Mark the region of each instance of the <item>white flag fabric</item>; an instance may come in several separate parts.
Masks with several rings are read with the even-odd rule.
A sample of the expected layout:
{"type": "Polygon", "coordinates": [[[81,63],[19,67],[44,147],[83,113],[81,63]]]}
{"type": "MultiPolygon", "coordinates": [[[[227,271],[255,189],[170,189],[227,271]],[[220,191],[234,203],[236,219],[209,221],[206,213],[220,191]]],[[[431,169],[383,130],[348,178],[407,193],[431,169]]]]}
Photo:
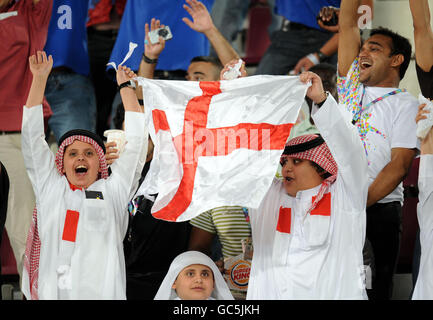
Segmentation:
{"type": "Polygon", "coordinates": [[[277,170],[279,159],[292,127],[296,120],[309,85],[300,82],[298,77],[261,75],[226,81],[202,82],[136,79],[143,88],[144,105],[146,109],[149,131],[155,146],[153,158],[149,171],[137,194],[151,198],[151,194],[158,194],[151,211],[155,218],[171,221],[183,221],[191,219],[203,212],[216,207],[233,205],[257,208],[270,186],[277,170]]]}

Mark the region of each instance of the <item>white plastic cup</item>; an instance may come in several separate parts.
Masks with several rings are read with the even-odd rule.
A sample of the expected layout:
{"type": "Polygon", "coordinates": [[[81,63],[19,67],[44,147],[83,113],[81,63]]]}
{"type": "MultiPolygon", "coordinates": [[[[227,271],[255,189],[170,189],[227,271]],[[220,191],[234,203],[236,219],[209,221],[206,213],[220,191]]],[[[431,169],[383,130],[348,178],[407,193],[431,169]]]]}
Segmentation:
{"type": "Polygon", "coordinates": [[[111,130],[107,130],[104,132],[104,136],[107,137],[107,143],[112,142],[112,141],[116,142],[116,146],[118,150],[118,154],[122,153],[124,149],[126,141],[125,134],[126,133],[122,130],[116,129],[109,129],[111,130]]]}

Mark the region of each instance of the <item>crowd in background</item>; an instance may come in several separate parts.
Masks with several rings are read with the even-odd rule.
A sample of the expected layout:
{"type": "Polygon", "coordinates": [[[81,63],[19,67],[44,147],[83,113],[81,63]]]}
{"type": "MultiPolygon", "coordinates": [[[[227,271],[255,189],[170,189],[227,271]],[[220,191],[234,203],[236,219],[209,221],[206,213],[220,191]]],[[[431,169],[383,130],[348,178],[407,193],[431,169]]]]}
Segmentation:
{"type": "MultiPolygon", "coordinates": [[[[309,70],[320,77],[324,90],[339,103],[366,108],[380,105],[377,110],[363,113],[355,108],[351,111],[369,162],[368,174],[369,184],[366,206],[366,235],[362,252],[363,262],[371,281],[366,287],[369,300],[388,300],[392,298],[393,282],[401,246],[402,224],[402,207],[405,201],[402,184],[421,148],[416,132],[416,118],[420,102],[409,93],[398,89],[410,62],[412,52],[416,52],[417,74],[423,96],[432,100],[433,40],[427,1],[410,1],[414,24],[415,48],[403,37],[383,27],[372,31],[358,27],[361,14],[353,4],[367,5],[374,14],[374,0],[353,1],[351,6],[348,0],[188,0],[182,1],[96,0],[0,0],[0,215],[0,232],[6,231],[16,260],[18,275],[22,276],[36,199],[26,170],[21,147],[21,131],[23,110],[33,78],[28,57],[44,50],[55,61],[47,80],[43,101],[44,133],[53,150],[57,151],[63,135],[73,129],[87,130],[103,138],[107,129],[123,129],[126,116],[116,77],[116,70],[106,65],[113,61],[119,64],[125,56],[130,42],[137,43],[137,48],[125,64],[139,76],[152,79],[196,81],[219,81],[224,68],[245,57],[245,48],[239,48],[239,38],[245,39],[244,24],[254,10],[268,10],[267,36],[251,40],[261,47],[263,40],[269,43],[259,62],[243,64],[241,76],[264,75],[298,75],[309,70]],[[148,32],[170,26],[174,38],[151,43],[148,32]],[[379,55],[389,51],[386,61],[379,55]],[[382,141],[385,135],[390,141],[382,141]]],[[[209,256],[223,274],[230,258],[246,258],[245,244],[261,238],[252,229],[247,208],[236,206],[220,207],[204,212],[190,221],[174,223],[156,219],[150,214],[153,200],[141,196],[129,199],[127,229],[123,243],[126,272],[126,299],[154,299],[174,259],[187,251],[199,251],[209,256]]],[[[322,106],[306,97],[297,122],[291,132],[290,139],[303,135],[320,133],[312,117],[322,106]]],[[[414,286],[420,263],[420,249],[426,232],[421,224],[414,255],[414,286]]],[[[149,138],[146,160],[138,183],[143,183],[152,160],[153,144],[149,138]]],[[[119,161],[114,145],[105,143],[107,165],[119,161]]],[[[236,299],[262,299],[258,293],[248,297],[246,291],[231,290],[236,299]]],[[[137,88],[136,93],[139,104],[143,107],[143,92],[137,88]]],[[[428,276],[423,265],[423,279],[428,276]]]]}

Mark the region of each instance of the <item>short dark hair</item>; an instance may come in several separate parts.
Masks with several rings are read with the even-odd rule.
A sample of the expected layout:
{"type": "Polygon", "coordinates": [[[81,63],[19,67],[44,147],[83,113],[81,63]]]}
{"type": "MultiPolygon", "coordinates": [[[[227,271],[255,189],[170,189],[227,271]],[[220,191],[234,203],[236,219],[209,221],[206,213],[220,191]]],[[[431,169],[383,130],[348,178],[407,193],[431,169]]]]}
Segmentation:
{"type": "Polygon", "coordinates": [[[197,56],[193,58],[192,59],[190,63],[197,62],[206,62],[210,63],[220,70],[222,70],[224,66],[222,64],[219,59],[213,56],[197,56]]]}
{"type": "Polygon", "coordinates": [[[371,31],[370,36],[377,35],[383,35],[391,38],[392,43],[391,52],[391,56],[401,54],[403,55],[404,59],[403,63],[400,66],[399,72],[400,80],[403,79],[405,74],[407,70],[411,59],[412,53],[412,47],[408,39],[386,28],[380,27],[371,31]]]}
{"type": "Polygon", "coordinates": [[[310,160],[310,164],[314,167],[318,174],[322,176],[323,179],[327,179],[327,178],[332,176],[332,174],[328,172],[319,165],[313,161],[310,160]]]}

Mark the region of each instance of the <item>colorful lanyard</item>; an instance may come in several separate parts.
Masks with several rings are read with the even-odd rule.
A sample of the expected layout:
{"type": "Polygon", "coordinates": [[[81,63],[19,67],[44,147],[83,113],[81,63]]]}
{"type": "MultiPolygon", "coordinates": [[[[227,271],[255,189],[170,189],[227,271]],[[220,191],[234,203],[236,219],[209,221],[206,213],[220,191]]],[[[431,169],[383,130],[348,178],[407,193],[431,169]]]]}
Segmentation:
{"type": "Polygon", "coordinates": [[[374,100],[363,107],[362,105],[362,101],[364,97],[365,93],[365,87],[364,87],[362,96],[361,100],[359,104],[361,108],[360,109],[355,115],[352,121],[353,125],[354,124],[360,119],[362,113],[368,108],[376,103],[385,99],[390,96],[392,96],[403,92],[407,92],[407,90],[405,89],[398,89],[390,92],[374,100]]]}

